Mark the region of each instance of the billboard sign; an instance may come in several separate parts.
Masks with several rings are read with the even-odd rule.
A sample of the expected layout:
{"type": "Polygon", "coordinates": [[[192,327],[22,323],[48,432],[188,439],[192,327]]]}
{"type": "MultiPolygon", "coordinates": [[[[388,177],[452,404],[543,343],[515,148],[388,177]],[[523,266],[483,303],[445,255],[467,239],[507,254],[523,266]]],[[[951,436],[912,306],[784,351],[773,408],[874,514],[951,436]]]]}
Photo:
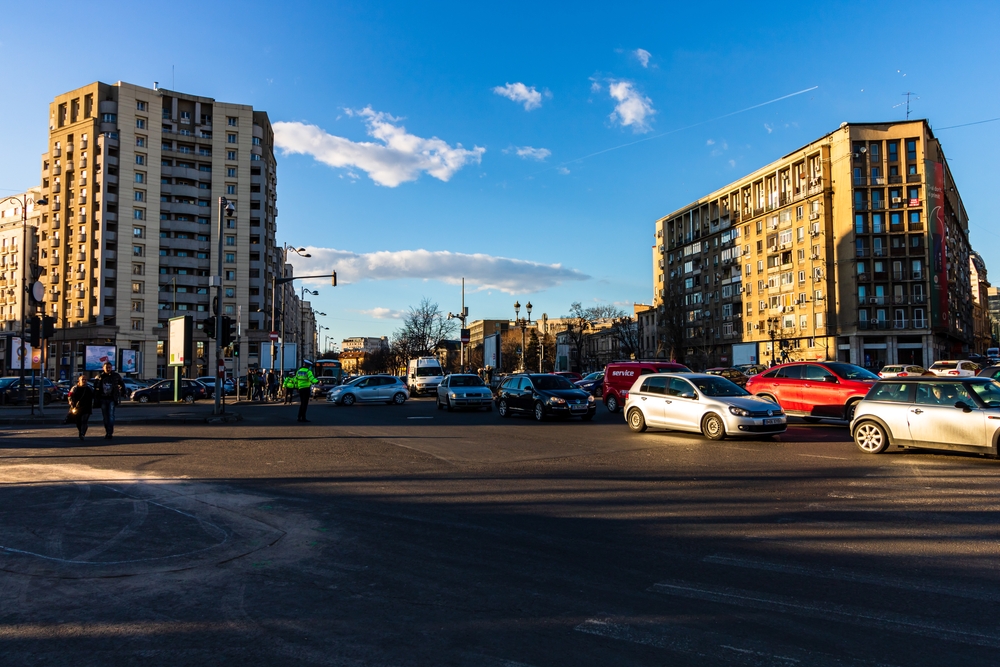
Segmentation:
{"type": "Polygon", "coordinates": [[[184,366],[192,362],[193,328],[193,320],[190,315],[171,318],[168,322],[168,366],[175,367],[184,366]]]}
{"type": "Polygon", "coordinates": [[[88,345],[84,347],[84,371],[98,371],[102,370],[104,363],[111,363],[114,369],[116,365],[116,347],[113,345],[88,345]]]}
{"type": "MultiPolygon", "coordinates": [[[[20,359],[20,355],[21,337],[9,337],[10,345],[9,344],[10,353],[10,369],[15,370],[20,370],[22,366],[20,359]]],[[[31,360],[33,357],[32,345],[25,343],[25,357],[27,361],[22,367],[28,371],[31,367],[31,360]]]]}
{"type": "Polygon", "coordinates": [[[925,175],[928,184],[927,205],[928,228],[931,235],[931,264],[930,269],[931,283],[930,316],[932,328],[947,328],[949,322],[947,244],[947,234],[944,211],[944,163],[927,160],[925,164],[925,175]]]}
{"type": "Polygon", "coordinates": [[[126,349],[121,350],[121,361],[120,372],[125,373],[137,373],[137,361],[138,353],[136,350],[126,349]]]}

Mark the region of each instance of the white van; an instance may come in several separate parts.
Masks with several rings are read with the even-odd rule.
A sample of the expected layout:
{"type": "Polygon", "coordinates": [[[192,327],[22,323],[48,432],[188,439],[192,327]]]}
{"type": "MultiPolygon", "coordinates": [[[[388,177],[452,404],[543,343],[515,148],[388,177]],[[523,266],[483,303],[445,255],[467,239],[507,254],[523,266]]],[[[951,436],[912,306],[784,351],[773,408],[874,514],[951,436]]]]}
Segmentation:
{"type": "Polygon", "coordinates": [[[417,396],[424,393],[432,393],[436,395],[437,389],[444,377],[444,371],[437,359],[433,357],[421,357],[409,360],[407,372],[408,388],[411,396],[417,396]]]}

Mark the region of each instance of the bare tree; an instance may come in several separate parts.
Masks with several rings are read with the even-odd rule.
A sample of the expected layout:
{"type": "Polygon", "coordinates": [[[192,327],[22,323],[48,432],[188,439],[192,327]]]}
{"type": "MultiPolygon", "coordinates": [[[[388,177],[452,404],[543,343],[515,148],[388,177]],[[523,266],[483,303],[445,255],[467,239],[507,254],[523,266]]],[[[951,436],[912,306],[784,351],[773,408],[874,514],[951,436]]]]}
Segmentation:
{"type": "Polygon", "coordinates": [[[417,356],[427,356],[431,354],[438,342],[454,333],[456,324],[442,314],[437,303],[432,302],[425,296],[417,307],[411,307],[404,321],[402,328],[396,332],[396,337],[401,340],[402,347],[410,354],[410,358],[417,356]]]}
{"type": "Polygon", "coordinates": [[[574,351],[575,362],[574,369],[578,371],[583,367],[582,358],[585,337],[588,331],[593,328],[596,323],[605,320],[611,320],[628,317],[626,312],[619,308],[610,304],[600,304],[592,307],[584,308],[580,302],[572,302],[570,312],[566,319],[572,320],[567,330],[567,334],[574,351]]]}
{"type": "Polygon", "coordinates": [[[619,350],[620,354],[624,357],[638,356],[640,349],[640,338],[637,320],[632,317],[626,316],[615,317],[612,324],[612,330],[618,342],[619,350]]]}

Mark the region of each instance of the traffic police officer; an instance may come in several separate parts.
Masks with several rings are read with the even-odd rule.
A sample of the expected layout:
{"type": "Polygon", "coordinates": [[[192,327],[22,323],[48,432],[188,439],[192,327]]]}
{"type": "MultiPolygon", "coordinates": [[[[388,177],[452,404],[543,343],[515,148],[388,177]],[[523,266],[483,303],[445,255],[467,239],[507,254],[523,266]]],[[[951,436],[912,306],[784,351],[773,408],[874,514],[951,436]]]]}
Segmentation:
{"type": "Polygon", "coordinates": [[[284,404],[290,404],[293,400],[293,395],[297,387],[297,379],[295,375],[288,374],[283,381],[284,399],[284,404]]]}
{"type": "Polygon", "coordinates": [[[312,364],[306,361],[301,368],[295,373],[295,385],[299,393],[300,405],[297,422],[309,422],[306,418],[306,413],[311,391],[311,385],[319,383],[309,367],[312,364]]]}

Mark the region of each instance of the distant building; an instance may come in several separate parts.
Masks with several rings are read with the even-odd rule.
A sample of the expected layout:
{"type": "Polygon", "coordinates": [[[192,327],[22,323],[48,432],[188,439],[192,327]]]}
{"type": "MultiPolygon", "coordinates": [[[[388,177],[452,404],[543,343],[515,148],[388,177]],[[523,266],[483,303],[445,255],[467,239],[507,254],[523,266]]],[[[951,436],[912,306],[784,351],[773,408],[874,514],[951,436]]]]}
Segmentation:
{"type": "Polygon", "coordinates": [[[381,337],[351,337],[342,340],[341,349],[343,353],[352,352],[372,353],[384,349],[388,349],[389,345],[388,337],[383,336],[381,337]]]}

